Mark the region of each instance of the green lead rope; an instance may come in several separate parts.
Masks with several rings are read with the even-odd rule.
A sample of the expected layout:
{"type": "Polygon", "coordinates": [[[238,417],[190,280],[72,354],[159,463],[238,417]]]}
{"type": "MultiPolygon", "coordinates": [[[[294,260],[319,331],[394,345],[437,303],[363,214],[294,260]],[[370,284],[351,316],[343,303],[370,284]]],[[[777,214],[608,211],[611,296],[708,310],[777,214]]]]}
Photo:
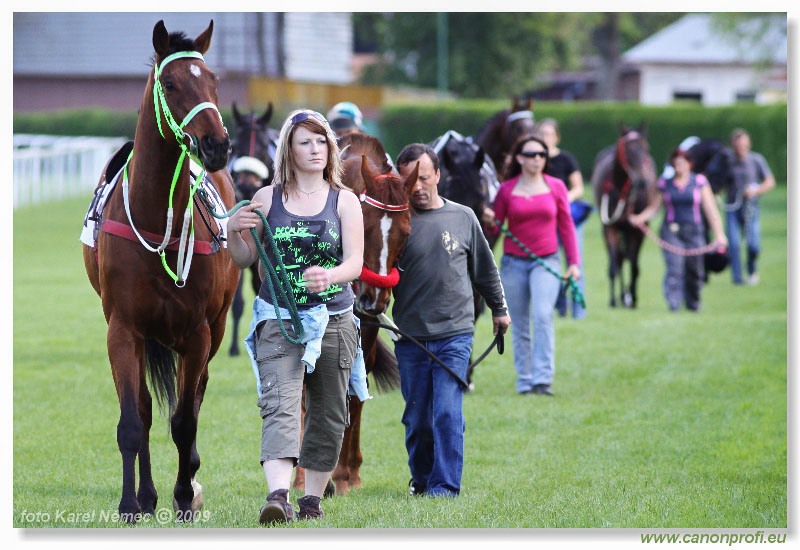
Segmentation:
{"type": "Polygon", "coordinates": [[[535,254],[514,235],[510,232],[506,226],[495,220],[494,222],[502,232],[523,250],[530,258],[538,263],[564,283],[571,294],[573,302],[577,303],[583,307],[586,307],[584,296],[572,276],[564,279],[561,274],[551,268],[539,257],[535,254]]]}
{"type": "MultiPolygon", "coordinates": [[[[302,343],[304,332],[292,289],[292,285],[274,239],[274,235],[262,211],[256,210],[264,226],[267,239],[270,244],[273,253],[279,265],[277,270],[270,262],[254,228],[249,229],[257,248],[260,260],[267,276],[266,281],[277,319],[282,319],[275,290],[288,305],[293,327],[296,337],[290,335],[281,321],[279,324],[280,330],[286,340],[295,344],[302,343]]],[[[209,210],[214,217],[220,219],[229,217],[242,207],[251,204],[250,200],[244,200],[236,204],[231,210],[220,215],[211,207],[205,189],[200,189],[198,193],[207,205],[209,210]]]]}

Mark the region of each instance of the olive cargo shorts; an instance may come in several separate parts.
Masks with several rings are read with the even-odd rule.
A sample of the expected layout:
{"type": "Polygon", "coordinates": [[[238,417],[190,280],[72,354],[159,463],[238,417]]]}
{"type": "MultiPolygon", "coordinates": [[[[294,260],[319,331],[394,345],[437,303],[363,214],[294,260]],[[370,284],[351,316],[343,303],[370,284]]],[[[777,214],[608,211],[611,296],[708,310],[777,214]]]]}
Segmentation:
{"type": "MultiPolygon", "coordinates": [[[[330,316],[322,343],[321,354],[312,373],[305,375],[305,366],[300,362],[306,346],[288,342],[282,334],[276,320],[268,320],[258,328],[256,355],[262,391],[258,404],[262,416],[261,462],[282,458],[292,458],[296,465],[321,472],[332,471],[337,463],[348,418],[348,384],[357,344],[357,332],[352,311],[330,316]],[[300,441],[302,392],[304,382],[306,386],[306,415],[301,447],[300,441]]],[[[284,320],[284,324],[291,333],[290,321],[284,320]]]]}

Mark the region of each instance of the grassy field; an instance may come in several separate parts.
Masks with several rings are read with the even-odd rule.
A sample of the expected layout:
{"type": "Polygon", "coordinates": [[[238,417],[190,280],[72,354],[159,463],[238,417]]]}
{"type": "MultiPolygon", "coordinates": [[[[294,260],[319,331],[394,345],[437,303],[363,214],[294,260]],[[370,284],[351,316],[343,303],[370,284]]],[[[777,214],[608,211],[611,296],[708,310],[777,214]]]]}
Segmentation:
{"type": "MultiPolygon", "coordinates": [[[[291,524],[288,528],[557,528],[554,532],[524,531],[522,537],[574,533],[576,529],[662,529],[669,528],[740,529],[787,528],[787,241],[786,186],[763,198],[763,253],[760,262],[761,285],[735,288],[727,272],[713,276],[703,292],[702,313],[669,313],[660,291],[664,265],[655,243],[645,242],[638,310],[609,309],[605,257],[596,214],[587,223],[585,241],[588,316],[586,320],[557,319],[556,397],[516,395],[509,338],[505,355],[492,354],[476,371],[476,390],[465,398],[467,429],[462,496],[448,501],[406,497],[408,474],[401,422],[402,400],[399,392],[376,395],[364,408],[362,489],[324,502],[324,520],[291,524]]],[[[108,516],[116,510],[121,490],[121,463],[115,440],[118,406],[106,351],[106,328],[99,301],[85,277],[78,234],[88,198],[14,211],[13,324],[13,527],[118,527],[108,516]]],[[[266,491],[258,461],[260,426],[253,375],[246,359],[222,354],[212,361],[210,382],[201,414],[198,447],[203,462],[198,476],[207,502],[200,522],[183,528],[255,528],[266,491]]],[[[165,418],[158,417],[152,431],[152,452],[159,507],[169,513],[176,470],[176,453],[165,418]]],[[[475,348],[481,352],[489,342],[490,322],[480,319],[475,348]]],[[[136,527],[175,527],[174,523],[155,518],[136,527]]]]}

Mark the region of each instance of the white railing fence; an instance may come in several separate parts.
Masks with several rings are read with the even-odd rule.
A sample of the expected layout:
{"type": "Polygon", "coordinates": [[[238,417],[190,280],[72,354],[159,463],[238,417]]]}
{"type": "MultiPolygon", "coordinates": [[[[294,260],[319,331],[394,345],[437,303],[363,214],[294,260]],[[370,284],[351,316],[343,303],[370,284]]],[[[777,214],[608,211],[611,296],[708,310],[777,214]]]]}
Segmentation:
{"type": "Polygon", "coordinates": [[[91,194],[98,182],[103,169],[113,153],[125,142],[126,138],[71,137],[22,134],[14,134],[13,139],[13,208],[60,200],[69,197],[91,194]]]}

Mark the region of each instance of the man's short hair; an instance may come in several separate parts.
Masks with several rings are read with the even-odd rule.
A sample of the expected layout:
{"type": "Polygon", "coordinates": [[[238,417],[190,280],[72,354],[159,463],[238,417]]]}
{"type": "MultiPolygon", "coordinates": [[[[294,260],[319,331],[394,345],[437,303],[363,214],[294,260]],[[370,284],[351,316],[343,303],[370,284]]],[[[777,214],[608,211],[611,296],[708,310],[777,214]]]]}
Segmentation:
{"type": "Polygon", "coordinates": [[[407,165],[419,159],[425,153],[431,160],[433,165],[434,171],[439,171],[439,161],[438,156],[431,146],[421,143],[414,143],[408,145],[401,150],[397,157],[396,164],[398,167],[407,165]]]}

